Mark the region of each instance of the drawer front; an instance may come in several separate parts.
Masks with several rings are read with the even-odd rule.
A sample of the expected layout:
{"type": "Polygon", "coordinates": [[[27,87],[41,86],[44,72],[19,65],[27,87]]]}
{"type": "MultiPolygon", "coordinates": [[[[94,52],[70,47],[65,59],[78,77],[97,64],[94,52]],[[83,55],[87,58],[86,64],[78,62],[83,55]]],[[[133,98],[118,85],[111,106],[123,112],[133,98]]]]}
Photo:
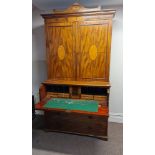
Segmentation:
{"type": "Polygon", "coordinates": [[[106,101],[107,100],[107,96],[102,96],[94,95],[94,100],[102,101],[106,101]]]}
{"type": "Polygon", "coordinates": [[[52,98],[58,98],[56,97],[61,98],[69,98],[69,94],[67,93],[60,93],[48,92],[47,95],[47,97],[52,97],[50,98],[54,97],[52,98]]]}
{"type": "Polygon", "coordinates": [[[50,98],[50,97],[53,98],[51,97],[56,98],[58,97],[58,94],[53,92],[47,92],[47,97],[50,98]]]}
{"type": "Polygon", "coordinates": [[[94,100],[98,101],[100,105],[105,106],[107,106],[107,96],[100,96],[94,95],[94,100]]]}
{"type": "Polygon", "coordinates": [[[59,112],[51,111],[47,111],[46,110],[45,115],[46,128],[51,130],[69,132],[90,135],[103,136],[107,136],[107,122],[108,118],[103,116],[90,115],[82,114],[78,114],[69,112],[59,112]]]}
{"type": "Polygon", "coordinates": [[[69,98],[69,94],[65,93],[58,93],[58,97],[63,98],[69,98]]]}
{"type": "Polygon", "coordinates": [[[89,95],[81,94],[81,99],[85,99],[92,100],[94,99],[93,95],[89,95]]]}

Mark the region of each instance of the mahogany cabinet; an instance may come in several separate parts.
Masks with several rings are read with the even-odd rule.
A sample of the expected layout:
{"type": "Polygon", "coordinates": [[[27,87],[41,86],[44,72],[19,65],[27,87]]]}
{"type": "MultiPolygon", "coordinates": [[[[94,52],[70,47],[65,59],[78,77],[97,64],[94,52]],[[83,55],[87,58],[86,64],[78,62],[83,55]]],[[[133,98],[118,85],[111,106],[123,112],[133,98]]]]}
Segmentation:
{"type": "Polygon", "coordinates": [[[77,3],[75,3],[66,10],[54,10],[53,13],[41,15],[44,19],[45,25],[46,47],[48,78],[47,80],[43,82],[40,88],[40,102],[36,105],[36,109],[40,109],[45,111],[46,129],[53,131],[65,132],[98,137],[103,139],[107,139],[108,117],[108,109],[109,91],[110,85],[109,81],[110,59],[111,40],[112,32],[112,19],[116,11],[111,9],[103,10],[100,8],[86,8],[77,3]],[[95,100],[99,102],[98,113],[74,110],[69,112],[61,109],[47,109],[42,106],[47,102],[47,100],[54,97],[59,98],[67,98],[78,99],[95,100]]]}

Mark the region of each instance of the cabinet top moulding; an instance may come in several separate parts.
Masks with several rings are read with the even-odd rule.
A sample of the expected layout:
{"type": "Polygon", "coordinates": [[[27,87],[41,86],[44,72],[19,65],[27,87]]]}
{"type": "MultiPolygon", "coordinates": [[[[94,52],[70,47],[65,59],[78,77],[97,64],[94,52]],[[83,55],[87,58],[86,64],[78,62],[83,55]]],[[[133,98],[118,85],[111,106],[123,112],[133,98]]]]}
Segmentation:
{"type": "Polygon", "coordinates": [[[41,16],[44,18],[52,18],[56,17],[54,18],[69,16],[82,16],[97,15],[105,15],[107,19],[108,18],[113,18],[115,14],[116,10],[112,9],[101,9],[101,7],[93,8],[86,8],[78,3],[75,3],[68,8],[64,10],[52,10],[54,11],[48,14],[42,14],[41,16]]]}

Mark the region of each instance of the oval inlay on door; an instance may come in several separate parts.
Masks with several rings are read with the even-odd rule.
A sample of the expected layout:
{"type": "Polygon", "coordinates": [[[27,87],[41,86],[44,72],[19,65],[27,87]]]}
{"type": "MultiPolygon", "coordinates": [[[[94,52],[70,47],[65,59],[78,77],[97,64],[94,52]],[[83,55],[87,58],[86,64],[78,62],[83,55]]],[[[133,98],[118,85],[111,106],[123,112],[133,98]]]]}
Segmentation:
{"type": "Polygon", "coordinates": [[[92,45],[89,50],[89,55],[91,60],[95,60],[97,56],[97,49],[95,45],[92,45]]]}
{"type": "Polygon", "coordinates": [[[60,60],[63,60],[65,56],[65,50],[63,46],[64,45],[60,45],[58,49],[58,56],[60,60]]]}

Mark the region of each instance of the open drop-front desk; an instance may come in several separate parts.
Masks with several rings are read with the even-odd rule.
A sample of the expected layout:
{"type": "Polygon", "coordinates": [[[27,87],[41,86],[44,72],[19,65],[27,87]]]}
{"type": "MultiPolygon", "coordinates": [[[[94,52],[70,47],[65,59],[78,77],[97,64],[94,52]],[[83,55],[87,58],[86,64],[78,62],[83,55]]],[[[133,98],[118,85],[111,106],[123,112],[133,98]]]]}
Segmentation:
{"type": "Polygon", "coordinates": [[[48,79],[42,83],[39,90],[40,96],[40,102],[35,105],[36,109],[44,111],[45,125],[46,130],[50,131],[63,132],[84,135],[97,137],[106,140],[108,139],[108,132],[107,134],[108,126],[109,104],[109,93],[110,85],[109,81],[110,59],[111,40],[112,28],[112,19],[116,11],[111,9],[103,10],[100,8],[86,8],[77,3],[76,3],[65,10],[54,10],[54,12],[49,14],[43,14],[45,25],[46,46],[47,64],[47,69],[48,79]]]}

